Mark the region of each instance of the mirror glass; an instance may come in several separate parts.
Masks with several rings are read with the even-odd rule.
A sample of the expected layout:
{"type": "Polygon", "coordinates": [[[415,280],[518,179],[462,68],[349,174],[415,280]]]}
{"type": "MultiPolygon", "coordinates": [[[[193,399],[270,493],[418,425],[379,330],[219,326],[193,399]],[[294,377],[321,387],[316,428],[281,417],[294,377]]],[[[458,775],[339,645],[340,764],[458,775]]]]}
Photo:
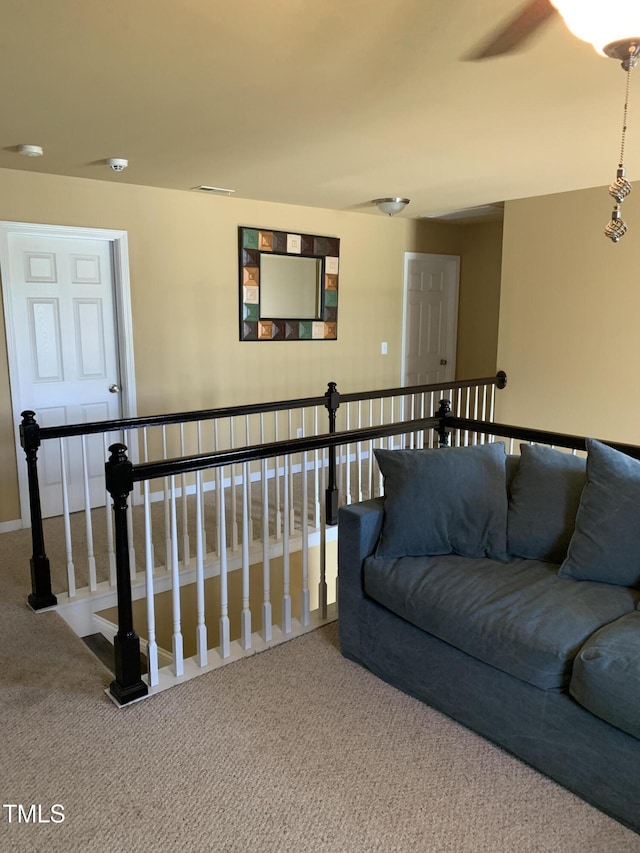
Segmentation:
{"type": "Polygon", "coordinates": [[[308,319],[319,320],[321,307],[320,303],[322,264],[321,259],[282,255],[270,255],[265,253],[261,259],[260,314],[262,318],[308,319]]]}

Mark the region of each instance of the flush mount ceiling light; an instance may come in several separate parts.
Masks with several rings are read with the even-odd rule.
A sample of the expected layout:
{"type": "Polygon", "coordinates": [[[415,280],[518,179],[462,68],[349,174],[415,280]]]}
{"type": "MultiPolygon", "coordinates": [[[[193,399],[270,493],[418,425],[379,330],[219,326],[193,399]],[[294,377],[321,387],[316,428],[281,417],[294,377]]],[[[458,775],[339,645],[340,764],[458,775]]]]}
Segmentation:
{"type": "Polygon", "coordinates": [[[382,213],[392,216],[399,213],[410,203],[410,199],[398,197],[391,197],[387,198],[374,199],[372,203],[376,205],[382,213]]]}
{"type": "Polygon", "coordinates": [[[18,146],[18,153],[30,157],[35,157],[42,156],[44,152],[42,146],[31,144],[23,144],[18,146]]]}
{"type": "Polygon", "coordinates": [[[627,75],[620,157],[616,178],[609,188],[609,193],[616,203],[610,220],[603,233],[615,243],[627,232],[627,226],[621,216],[620,205],[631,191],[631,183],[625,178],[624,158],[631,71],[637,66],[640,53],[640,2],[636,0],[552,0],[530,0],[477,51],[468,55],[467,59],[480,60],[509,53],[519,49],[547,20],[559,14],[572,34],[591,45],[602,55],[619,60],[627,75]]]}

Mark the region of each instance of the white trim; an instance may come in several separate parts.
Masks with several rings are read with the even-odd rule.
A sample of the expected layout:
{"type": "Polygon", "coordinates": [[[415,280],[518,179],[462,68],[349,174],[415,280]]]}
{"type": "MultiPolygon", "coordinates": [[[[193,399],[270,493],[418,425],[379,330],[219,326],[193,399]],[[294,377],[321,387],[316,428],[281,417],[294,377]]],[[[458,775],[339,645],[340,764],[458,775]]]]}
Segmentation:
{"type": "Polygon", "coordinates": [[[453,368],[452,382],[455,378],[456,359],[457,349],[457,324],[459,301],[460,256],[444,254],[405,252],[404,259],[402,318],[401,361],[400,385],[405,386],[406,368],[406,334],[408,290],[408,276],[409,262],[416,259],[427,258],[449,262],[453,262],[453,269],[455,273],[456,281],[455,294],[449,306],[449,321],[453,330],[452,338],[449,342],[446,356],[449,363],[453,368]],[[451,323],[451,313],[455,319],[455,323],[451,323]]]}
{"type": "Polygon", "coordinates": [[[23,528],[23,524],[21,519],[17,519],[10,521],[4,522],[0,522],[0,534],[12,532],[19,530],[23,528]]]}
{"type": "MultiPolygon", "coordinates": [[[[135,378],[128,250],[128,236],[126,231],[5,221],[0,221],[0,271],[2,275],[2,296],[4,308],[7,351],[15,436],[16,457],[20,497],[21,527],[30,527],[30,520],[27,475],[23,451],[20,445],[19,425],[21,411],[29,405],[26,401],[16,400],[19,370],[12,306],[9,291],[10,268],[9,259],[9,236],[13,234],[60,238],[103,240],[110,242],[112,251],[115,307],[115,318],[118,346],[120,377],[122,387],[121,400],[122,418],[136,417],[137,401],[135,378]]],[[[130,449],[130,458],[135,463],[138,459],[137,442],[130,449]]]]}

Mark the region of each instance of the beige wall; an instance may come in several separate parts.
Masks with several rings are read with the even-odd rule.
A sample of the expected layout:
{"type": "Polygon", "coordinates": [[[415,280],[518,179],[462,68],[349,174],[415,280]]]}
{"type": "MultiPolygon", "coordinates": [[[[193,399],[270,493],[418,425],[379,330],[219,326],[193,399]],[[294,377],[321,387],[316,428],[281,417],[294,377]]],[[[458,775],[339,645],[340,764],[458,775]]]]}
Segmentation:
{"type": "Polygon", "coordinates": [[[462,379],[494,375],[500,366],[497,362],[497,350],[502,258],[502,221],[459,226],[460,239],[458,252],[461,258],[457,357],[456,368],[457,378],[462,379]]]}
{"type": "Polygon", "coordinates": [[[498,364],[508,373],[509,387],[498,395],[497,417],[504,422],[527,425],[636,443],[640,443],[640,338],[637,321],[640,316],[640,198],[632,193],[622,207],[630,232],[616,245],[602,235],[613,205],[605,187],[581,191],[510,202],[506,204],[498,354],[498,364]]]}
{"type": "MultiPolygon", "coordinates": [[[[128,231],[138,414],[210,407],[323,393],[328,381],[336,381],[343,392],[393,386],[399,384],[402,320],[403,252],[408,251],[460,253],[460,228],[405,219],[270,203],[0,169],[0,220],[118,229],[128,231]],[[339,336],[337,341],[244,343],[238,341],[237,225],[251,225],[341,237],[339,336]],[[388,341],[388,356],[380,355],[380,341],[388,341]]],[[[0,416],[0,460],[3,487],[0,493],[0,522],[19,518],[19,507],[3,326],[0,332],[0,392],[3,401],[0,416]]]]}

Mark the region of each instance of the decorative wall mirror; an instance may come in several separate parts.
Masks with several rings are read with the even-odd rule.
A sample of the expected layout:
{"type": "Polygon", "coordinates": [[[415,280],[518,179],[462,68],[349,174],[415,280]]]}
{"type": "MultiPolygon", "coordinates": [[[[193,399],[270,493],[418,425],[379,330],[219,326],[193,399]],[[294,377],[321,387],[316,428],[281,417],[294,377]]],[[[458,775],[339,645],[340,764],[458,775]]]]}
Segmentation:
{"type": "Polygon", "coordinates": [[[240,341],[281,340],[337,340],[337,324],[339,261],[339,238],[244,227],[238,228],[239,244],[240,330],[240,341]]]}

